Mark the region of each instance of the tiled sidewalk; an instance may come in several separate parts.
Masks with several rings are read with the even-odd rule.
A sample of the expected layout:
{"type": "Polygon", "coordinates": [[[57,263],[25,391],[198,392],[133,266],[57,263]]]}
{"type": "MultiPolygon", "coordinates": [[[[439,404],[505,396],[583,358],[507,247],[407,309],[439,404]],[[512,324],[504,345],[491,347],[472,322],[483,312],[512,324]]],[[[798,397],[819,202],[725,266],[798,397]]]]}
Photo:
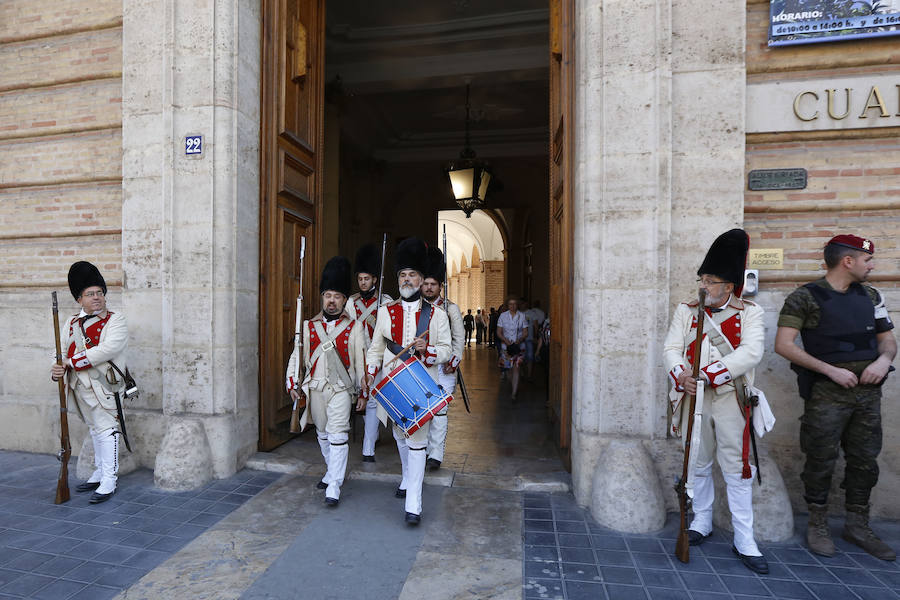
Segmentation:
{"type": "Polygon", "coordinates": [[[117,493],[106,503],[89,505],[90,493],[75,493],[74,460],[70,463],[70,501],[61,505],[53,505],[59,464],[53,456],[0,451],[0,598],[34,598],[42,600],[82,599],[101,600],[113,597],[278,478],[278,474],[245,470],[225,480],[214,481],[200,489],[181,493],[164,492],[154,487],[152,471],[140,470],[120,478],[117,493]]]}
{"type": "MultiPolygon", "coordinates": [[[[749,570],[731,553],[730,533],[717,533],[700,547],[692,547],[690,564],[681,564],[673,555],[678,522],[672,514],[662,532],[650,535],[622,535],[597,525],[586,511],[576,505],[571,494],[528,494],[524,496],[523,550],[524,568],[524,599],[659,600],[768,599],[875,600],[900,598],[900,564],[876,559],[840,539],[841,519],[832,519],[832,530],[839,553],[830,559],[815,556],[807,551],[799,535],[788,543],[760,545],[769,562],[770,575],[760,577],[749,570]]],[[[877,532],[896,549],[900,548],[900,523],[872,523],[877,532]]],[[[796,531],[805,531],[805,517],[797,516],[796,531]]]]}

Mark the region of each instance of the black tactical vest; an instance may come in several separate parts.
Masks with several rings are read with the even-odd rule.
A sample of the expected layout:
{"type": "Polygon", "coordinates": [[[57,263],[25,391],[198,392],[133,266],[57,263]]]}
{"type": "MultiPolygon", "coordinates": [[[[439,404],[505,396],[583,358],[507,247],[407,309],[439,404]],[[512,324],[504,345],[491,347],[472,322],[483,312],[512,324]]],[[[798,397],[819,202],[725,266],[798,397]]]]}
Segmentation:
{"type": "Polygon", "coordinates": [[[818,327],[811,329],[801,329],[801,335],[805,351],[814,357],[830,364],[843,363],[854,361],[875,360],[878,356],[873,302],[863,286],[857,283],[851,284],[846,293],[841,293],[810,282],[804,286],[811,292],[820,309],[820,317],[818,327]]]}

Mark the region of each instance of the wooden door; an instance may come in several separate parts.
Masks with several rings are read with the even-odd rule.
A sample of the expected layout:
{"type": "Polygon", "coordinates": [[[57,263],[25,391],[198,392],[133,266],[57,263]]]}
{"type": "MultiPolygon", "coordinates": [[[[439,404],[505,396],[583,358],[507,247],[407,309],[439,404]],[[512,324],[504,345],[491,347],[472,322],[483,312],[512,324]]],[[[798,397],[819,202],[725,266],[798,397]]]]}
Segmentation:
{"type": "Polygon", "coordinates": [[[323,207],[322,168],[324,85],[324,48],[325,0],[262,0],[261,136],[260,211],[259,450],[270,450],[287,440],[291,403],[284,386],[284,373],[293,345],[296,304],[300,282],[298,258],[301,235],[307,238],[304,280],[304,317],[312,316],[320,308],[316,285],[321,244],[320,224],[323,207]]]}
{"type": "Polygon", "coordinates": [[[550,307],[551,329],[550,358],[550,415],[560,451],[567,468],[571,469],[570,447],[571,443],[572,361],[573,270],[572,217],[574,88],[574,0],[550,0],[550,52],[550,131],[552,136],[550,144],[550,307]]]}

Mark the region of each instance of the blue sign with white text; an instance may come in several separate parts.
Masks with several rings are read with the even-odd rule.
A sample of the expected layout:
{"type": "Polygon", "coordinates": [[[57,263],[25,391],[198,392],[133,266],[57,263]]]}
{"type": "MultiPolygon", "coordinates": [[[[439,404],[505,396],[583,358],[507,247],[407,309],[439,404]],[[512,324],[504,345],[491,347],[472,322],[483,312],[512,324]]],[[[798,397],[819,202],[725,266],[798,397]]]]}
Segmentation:
{"type": "Polygon", "coordinates": [[[202,153],[202,135],[194,135],[190,136],[185,136],[185,155],[198,155],[202,153]]]}

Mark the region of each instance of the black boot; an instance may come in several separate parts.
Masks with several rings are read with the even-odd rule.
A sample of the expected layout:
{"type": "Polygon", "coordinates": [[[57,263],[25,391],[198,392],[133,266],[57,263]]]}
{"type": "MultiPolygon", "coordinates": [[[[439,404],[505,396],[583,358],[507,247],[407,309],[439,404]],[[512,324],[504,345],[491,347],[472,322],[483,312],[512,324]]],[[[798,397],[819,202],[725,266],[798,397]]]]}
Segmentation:
{"type": "Polygon", "coordinates": [[[115,492],[115,490],[106,494],[101,494],[95,491],[91,496],[89,500],[89,504],[97,504],[102,503],[110,499],[115,492]]]}
{"type": "Polygon", "coordinates": [[[86,481],[81,483],[76,486],[75,491],[81,493],[85,492],[92,491],[98,488],[101,482],[90,482],[86,481]]]}

